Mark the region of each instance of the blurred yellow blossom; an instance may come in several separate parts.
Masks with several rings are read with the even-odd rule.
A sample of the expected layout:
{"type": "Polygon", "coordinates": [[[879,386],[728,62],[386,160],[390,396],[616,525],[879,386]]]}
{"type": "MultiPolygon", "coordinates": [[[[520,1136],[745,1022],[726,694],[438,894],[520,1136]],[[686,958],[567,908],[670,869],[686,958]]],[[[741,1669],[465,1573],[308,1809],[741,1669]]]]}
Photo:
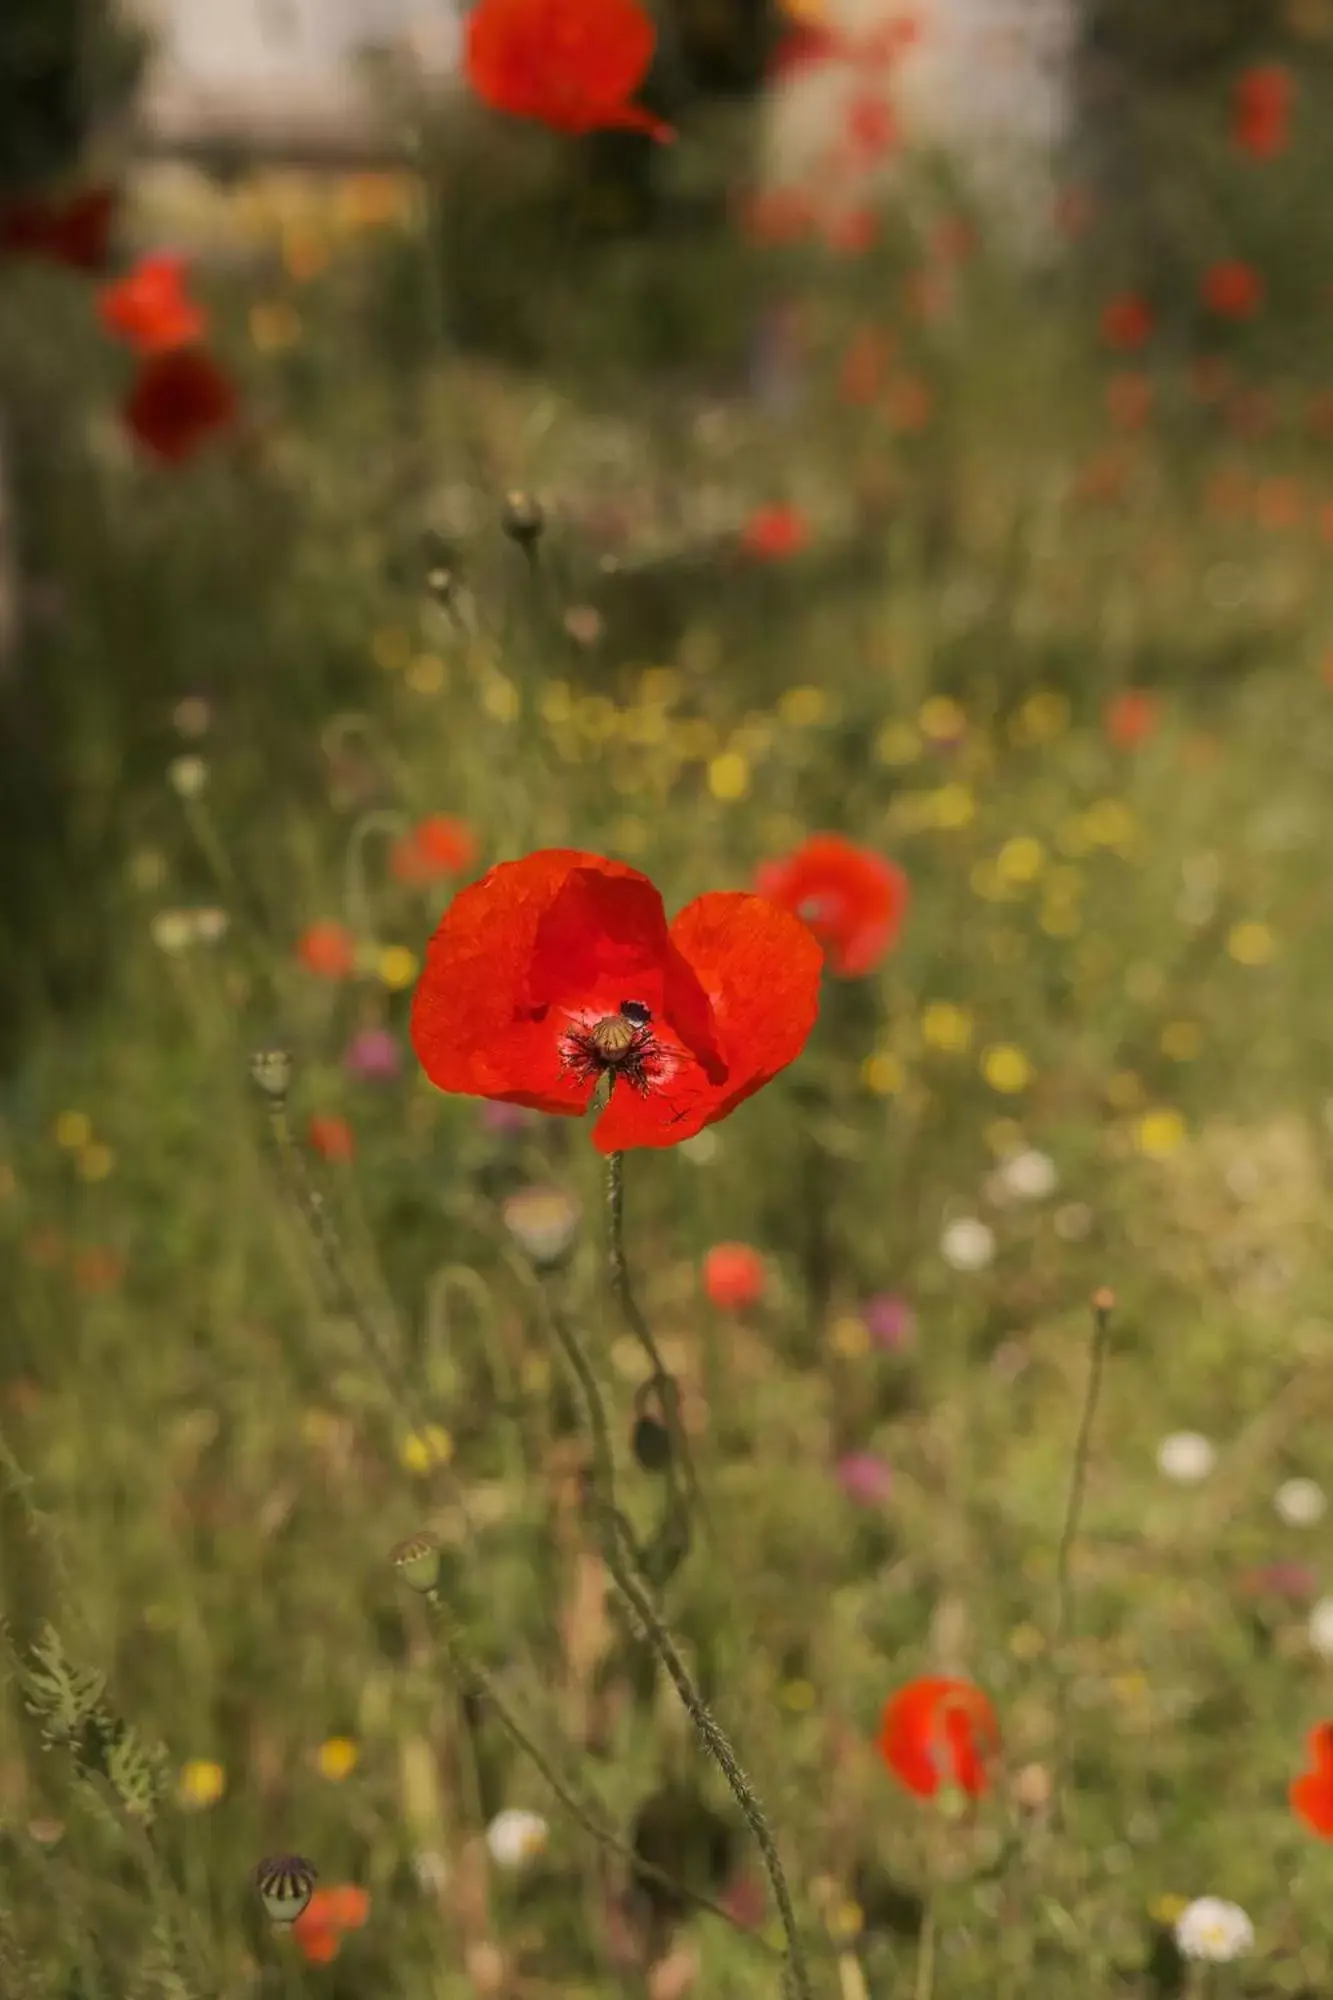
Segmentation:
{"type": "Polygon", "coordinates": [[[726,751],[713,758],[708,769],[708,785],[713,797],[720,801],[729,802],[743,798],[750,788],[750,767],[746,759],[736,751],[726,751]]]}
{"type": "Polygon", "coordinates": [[[846,1359],[856,1359],[869,1351],[869,1331],[863,1319],[856,1315],[843,1315],[834,1322],[830,1334],[830,1343],[837,1354],[846,1359]]]}
{"type": "Polygon", "coordinates": [[[1084,834],[1091,845],[1123,851],[1133,844],[1138,832],[1138,823],[1130,809],[1121,801],[1109,799],[1097,802],[1086,811],[1082,821],[1084,834]]]}
{"type": "Polygon", "coordinates": [[[339,1782],[348,1777],[355,1769],[359,1759],[358,1747],[350,1737],[336,1736],[326,1740],[320,1745],[316,1755],[317,1766],[321,1774],[332,1781],[339,1782]]]}
{"type": "Polygon", "coordinates": [[[214,1804],[222,1797],[226,1784],[224,1768],[214,1760],[194,1759],[186,1762],[179,1775],[177,1791],[181,1804],[187,1808],[202,1809],[214,1804]]]}
{"type": "Polygon", "coordinates": [[[407,1470],[416,1473],[426,1473],[449,1462],[453,1454],[453,1441],[448,1431],[438,1424],[427,1424],[419,1430],[406,1434],[400,1446],[400,1461],[407,1470]]]}
{"type": "Polygon", "coordinates": [[[594,695],[580,698],[575,705],[574,718],[581,735],[590,742],[600,744],[608,742],[618,733],[620,717],[615,704],[604,696],[594,695]]]}
{"type": "Polygon", "coordinates": [[[1269,926],[1257,921],[1244,921],[1233,926],[1227,937],[1227,949],[1232,958],[1242,965],[1255,966],[1269,962],[1275,954],[1276,943],[1269,926]]]}
{"type": "Polygon", "coordinates": [[[778,714],[782,722],[796,728],[814,726],[831,719],[833,710],[831,699],[825,690],[817,686],[799,686],[787,690],[778,701],[778,714]]]}
{"type": "Polygon", "coordinates": [[[812,1711],[817,1700],[816,1689],[807,1679],[796,1679],[786,1684],[781,1691],[781,1696],[784,1706],[796,1713],[808,1713],[812,1711]]]}
{"type": "Polygon", "coordinates": [[[412,649],[410,637],[406,631],[397,627],[385,627],[375,633],[371,643],[371,654],[376,665],[387,672],[404,669],[411,659],[412,649]]]}
{"type": "Polygon", "coordinates": [[[497,671],[492,671],[485,676],[481,691],[481,700],[484,710],[492,719],[504,723],[513,723],[519,716],[521,705],[519,690],[512,680],[497,671]]]}
{"type": "Polygon", "coordinates": [[[958,702],[947,696],[932,696],[923,703],[917,717],[918,727],[927,740],[947,742],[961,736],[966,732],[967,723],[966,714],[958,702]]]}
{"type": "Polygon", "coordinates": [[[110,1147],[103,1143],[94,1141],[82,1149],[77,1158],[77,1170],[81,1178],[89,1182],[98,1182],[108,1177],[115,1165],[115,1156],[110,1147]]]}
{"type": "Polygon", "coordinates": [[[1006,883],[1023,884],[1032,882],[1040,873],[1045,861],[1045,851],[1041,843],[1031,836],[1015,836],[1004,843],[996,859],[996,868],[1001,879],[1006,883]]]}
{"type": "Polygon", "coordinates": [[[922,1037],[929,1047],[953,1053],[963,1052],[969,1047],[974,1033],[974,1020],[967,1011],[953,1003],[940,1001],[929,1003],[923,1011],[921,1018],[922,1037]]]}
{"type": "Polygon", "coordinates": [[[1030,696],[1022,705],[1010,725],[1011,740],[1020,745],[1030,745],[1050,740],[1058,736],[1068,727],[1070,719],[1070,703],[1062,693],[1052,690],[1041,690],[1030,696]]]}
{"type": "Polygon", "coordinates": [[[336,210],[339,223],[349,229],[375,228],[405,224],[413,218],[417,195],[417,184],[414,178],[403,173],[368,172],[348,176],[336,189],[336,210]]]}
{"type": "Polygon", "coordinates": [[[414,657],[406,671],[407,684],[416,692],[428,695],[439,692],[445,681],[445,663],[436,655],[422,654],[414,657]]]}
{"type": "Polygon", "coordinates": [[[960,783],[950,783],[927,795],[927,807],[930,823],[941,829],[952,830],[965,826],[975,817],[976,807],[974,795],[969,787],[960,783]]]}
{"type": "Polygon", "coordinates": [[[1197,1023],[1181,1020],[1167,1024],[1163,1030],[1160,1039],[1160,1045],[1163,1052],[1169,1059],[1177,1061],[1189,1061],[1198,1054],[1201,1044],[1201,1031],[1197,1023]]]}
{"type": "Polygon", "coordinates": [[[1164,1926],[1174,1926],[1183,1913],[1189,1906],[1189,1899],[1182,1895],[1166,1893],[1154,1897],[1147,1903],[1147,1911],[1153,1921],[1164,1926]]]}
{"type": "Polygon", "coordinates": [[[908,723],[895,720],[884,724],[876,738],[875,751],[878,761],[889,766],[902,766],[914,761],[921,755],[922,744],[918,732],[908,723]]]}
{"type": "Polygon", "coordinates": [[[1049,935],[1055,937],[1071,937],[1076,935],[1081,927],[1082,917],[1077,907],[1070,899],[1048,895],[1043,903],[1039,916],[1040,927],[1049,935]]]}
{"type": "Polygon", "coordinates": [[[1009,1044],[1000,1044],[987,1049],[981,1059],[982,1074],[990,1087],[1003,1094],[1017,1094],[1029,1086],[1034,1074],[1031,1062],[1021,1049],[1009,1044]]]}
{"type": "Polygon", "coordinates": [[[880,1052],[868,1056],[862,1064],[861,1075],[865,1087],[874,1094],[880,1096],[894,1096],[902,1091],[905,1081],[904,1066],[897,1056],[887,1052],[880,1052]]]}
{"type": "Polygon", "coordinates": [[[403,991],[412,984],[418,973],[418,959],[411,949],[402,945],[389,945],[379,951],[375,968],[378,979],[391,991],[403,991]]]}
{"type": "Polygon", "coordinates": [[[55,1122],[54,1134],[57,1145],[66,1150],[82,1151],[92,1140],[92,1123],[86,1113],[74,1110],[67,1110],[59,1115],[55,1122]]]}
{"type": "Polygon", "coordinates": [[[1166,1158],[1178,1150],[1185,1140],[1185,1124],[1180,1112],[1169,1108],[1158,1108],[1145,1113],[1138,1123],[1136,1137],[1137,1149],[1146,1157],[1156,1159],[1166,1158]]]}

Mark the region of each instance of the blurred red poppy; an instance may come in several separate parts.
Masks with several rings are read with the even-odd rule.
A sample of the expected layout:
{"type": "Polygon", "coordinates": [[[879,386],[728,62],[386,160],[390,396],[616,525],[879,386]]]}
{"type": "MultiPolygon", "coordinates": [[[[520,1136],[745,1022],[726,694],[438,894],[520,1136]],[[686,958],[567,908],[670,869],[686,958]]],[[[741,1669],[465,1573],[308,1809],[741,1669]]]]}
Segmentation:
{"type": "Polygon", "coordinates": [[[526,1105],[552,1114],[582,1116],[604,1077],[610,1094],[592,1135],[600,1152],[678,1143],[726,1116],[800,1054],[817,1014],[822,953],[803,923],[758,897],[741,893],[708,893],[685,907],[668,927],[660,896],[648,878],[622,863],[574,850],[552,849],[496,866],[455,896],[432,938],[412,1006],[411,1037],[426,1074],[438,1089],[526,1105]]]}
{"type": "Polygon", "coordinates": [[[1251,265],[1239,260],[1227,260],[1211,266],[1204,275],[1202,286],[1202,299],[1208,309],[1220,317],[1236,320],[1248,319],[1256,312],[1263,298],[1263,282],[1251,265]]]}
{"type": "Polygon", "coordinates": [[[830,832],[812,835],[788,857],[763,864],[755,879],[756,893],[801,918],[828,949],[831,969],[842,978],[870,973],[896,942],[908,907],[910,886],[904,872],[883,856],[830,832]]]}
{"type": "Polygon", "coordinates": [[[1150,418],[1153,400],[1153,386],[1150,378],[1143,374],[1134,372],[1121,372],[1113,376],[1107,384],[1106,396],[1108,415],[1112,423],[1122,430],[1135,431],[1142,429],[1150,418]]]}
{"type": "Polygon", "coordinates": [[[1162,705],[1160,697],[1152,691],[1141,689],[1126,689],[1112,699],[1104,710],[1104,725],[1107,737],[1116,747],[1130,749],[1148,740],[1155,732],[1160,722],[1162,705]]]}
{"type": "Polygon", "coordinates": [[[463,819],[436,813],[425,818],[406,836],[395,843],[390,856],[390,869],[396,880],[413,885],[427,883],[443,876],[465,872],[476,858],[476,840],[463,819]]]}
{"type": "Polygon", "coordinates": [[[349,1164],[354,1160],[356,1151],[355,1137],[349,1122],[340,1115],[330,1113],[311,1116],[307,1129],[307,1138],[310,1146],[322,1159],[337,1164],[349,1164]]]}
{"type": "Polygon", "coordinates": [[[890,1697],[883,1710],[877,1746],[887,1767],[909,1791],[922,1798],[933,1798],[942,1785],[951,1785],[974,1800],[989,1789],[988,1764],[999,1749],[999,1730],[994,1708],[986,1695],[970,1682],[944,1677],[925,1677],[912,1681],[890,1697]]]}
{"type": "Polygon", "coordinates": [[[165,353],[201,340],[206,330],[206,315],[185,291],[185,259],[176,256],[156,255],[144,258],[119,280],[102,288],[98,298],[99,315],[107,329],[144,354],[165,353]]]}
{"type": "Polygon", "coordinates": [[[825,239],[829,247],[839,255],[856,256],[865,254],[874,244],[879,232],[878,218],[872,209],[858,206],[838,214],[828,224],[825,231],[825,239]]]}
{"type": "Polygon", "coordinates": [[[1333,1838],[1333,1723],[1323,1722],[1310,1731],[1307,1746],[1311,1769],[1294,1780],[1289,1790],[1289,1799],[1294,1812],[1315,1832],[1325,1838],[1333,1838]]]}
{"type": "Polygon", "coordinates": [[[775,189],[748,194],[739,204],[738,219],[742,234],[752,243],[761,246],[776,246],[794,243],[808,234],[815,220],[814,205],[808,194],[796,189],[775,189]]]}
{"type": "Polygon", "coordinates": [[[854,335],[843,357],[839,380],[840,393],[846,401],[858,404],[868,404],[875,400],[882,387],[885,368],[892,351],[892,337],[871,328],[863,328],[854,335]]]}
{"type": "Polygon", "coordinates": [[[792,504],[778,503],[756,509],[742,533],[742,547],[749,556],[767,560],[781,560],[798,553],[808,545],[810,538],[809,525],[803,513],[792,504]]]}
{"type": "Polygon", "coordinates": [[[352,972],[355,960],[355,944],[351,934],[343,925],[331,920],[322,920],[310,926],[303,935],[297,947],[298,955],[305,968],[317,977],[333,980],[343,979],[352,972]]]}
{"type": "Polygon", "coordinates": [[[1154,317],[1151,307],[1140,295],[1132,292],[1122,294],[1108,302],[1101,315],[1101,333],[1107,344],[1122,351],[1136,351],[1144,345],[1153,331],[1154,317]]]}
{"type": "Polygon", "coordinates": [[[1290,119],[1294,96],[1294,84],[1290,72],[1280,65],[1259,65],[1246,70],[1238,80],[1233,103],[1233,140],[1238,149],[1258,160],[1269,160],[1285,150],[1290,138],[1290,119]]]}
{"type": "Polygon", "coordinates": [[[767,1284],[765,1260],[755,1248],[742,1242],[724,1242],[713,1245],[706,1253],[703,1262],[703,1280],[706,1296],[713,1305],[723,1310],[740,1310],[755,1304],[763,1297],[767,1284]]]}
{"type": "Polygon", "coordinates": [[[605,129],[637,129],[660,141],[674,139],[674,131],[660,119],[629,101],[642,84],[652,61],[657,34],[649,14],[634,0],[479,0],[467,20],[465,70],[471,89],[491,110],[538,121],[561,133],[578,136],[605,129]]]}
{"type": "Polygon", "coordinates": [[[176,466],[185,462],[215,433],[228,427],[235,419],[238,398],[231,380],[202,349],[185,348],[148,356],[122,412],[128,428],[146,450],[165,464],[176,466]]]}
{"type": "Polygon", "coordinates": [[[844,127],[855,161],[864,164],[881,159],[896,146],[899,136],[898,125],[891,106],[882,97],[864,91],[850,101],[845,114],[844,127]]]}
{"type": "Polygon", "coordinates": [[[346,1931],[362,1928],[369,1917],[370,1899],[366,1891],[354,1885],[346,1884],[315,1890],[304,1910],[291,1926],[293,1938],[308,1962],[322,1964],[336,1960],[346,1931]]]}
{"type": "Polygon", "coordinates": [[[100,270],[106,262],[117,199],[113,189],[96,187],[61,201],[30,199],[0,203],[0,251],[43,258],[82,271],[100,270]]]}

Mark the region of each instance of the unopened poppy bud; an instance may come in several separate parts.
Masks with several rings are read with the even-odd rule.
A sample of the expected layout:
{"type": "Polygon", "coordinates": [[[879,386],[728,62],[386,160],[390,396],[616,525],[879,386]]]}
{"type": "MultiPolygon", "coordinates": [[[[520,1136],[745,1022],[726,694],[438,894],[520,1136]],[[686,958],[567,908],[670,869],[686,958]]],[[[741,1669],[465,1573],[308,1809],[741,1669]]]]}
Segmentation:
{"type": "Polygon", "coordinates": [[[262,1095],[276,1103],[284,1102],[289,1092],[293,1073],[293,1062],[290,1052],[275,1047],[256,1051],[250,1058],[250,1074],[253,1082],[262,1095]]]}
{"type": "Polygon", "coordinates": [[[438,1586],[441,1561],[441,1549],[437,1538],[427,1531],[423,1531],[397,1544],[391,1552],[390,1560],[399,1574],[411,1589],[423,1595],[430,1595],[438,1586]]]}
{"type": "Polygon", "coordinates": [[[1101,1287],[1094,1294],[1091,1302],[1093,1310],[1098,1316],[1104,1316],[1109,1314],[1115,1309],[1116,1299],[1113,1290],[1108,1287],[1101,1287]]]}
{"type": "Polygon", "coordinates": [[[299,1856],[283,1855],[265,1858],[255,1869],[253,1878],[266,1913],[275,1925],[288,1926],[296,1922],[310,1902],[317,1879],[317,1871],[311,1863],[299,1856]]]}
{"type": "Polygon", "coordinates": [[[657,1473],[665,1472],[671,1461],[670,1433],[661,1421],[649,1414],[641,1414],[636,1420],[632,1434],[632,1449],[635,1460],[642,1469],[657,1473]]]}
{"type": "Polygon", "coordinates": [[[533,495],[519,491],[512,491],[506,495],[502,515],[502,526],[505,534],[527,553],[532,554],[544,530],[545,518],[543,510],[533,495]]]}

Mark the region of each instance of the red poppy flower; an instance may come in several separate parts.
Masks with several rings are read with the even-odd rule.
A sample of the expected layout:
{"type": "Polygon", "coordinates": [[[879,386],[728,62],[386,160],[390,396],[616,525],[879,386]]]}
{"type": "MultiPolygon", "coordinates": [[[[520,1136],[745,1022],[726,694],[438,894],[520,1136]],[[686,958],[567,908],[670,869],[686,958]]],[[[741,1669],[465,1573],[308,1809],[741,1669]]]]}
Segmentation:
{"type": "Polygon", "coordinates": [[[844,129],[856,162],[862,164],[882,159],[896,146],[899,136],[898,124],[891,107],[883,98],[872,93],[864,92],[849,101],[844,118],[844,129]]]}
{"type": "Polygon", "coordinates": [[[781,560],[798,553],[808,545],[810,534],[808,523],[803,513],[793,505],[780,503],[759,508],[751,517],[742,534],[742,547],[749,556],[767,560],[781,560]]]}
{"type": "Polygon", "coordinates": [[[883,1710],[877,1746],[887,1767],[909,1791],[922,1798],[933,1798],[943,1784],[950,1784],[974,1800],[989,1788],[988,1763],[999,1749],[999,1730],[994,1708],[986,1695],[970,1682],[942,1677],[925,1677],[912,1681],[889,1698],[883,1710]]]}
{"type": "Polygon", "coordinates": [[[1144,345],[1153,331],[1154,319],[1151,307],[1139,294],[1125,293],[1109,301],[1101,314],[1101,332],[1107,344],[1123,351],[1136,351],[1144,345]]]}
{"type": "Polygon", "coordinates": [[[893,350],[890,336],[869,328],[863,328],[854,336],[843,357],[839,379],[840,393],[847,401],[858,404],[872,403],[881,390],[885,368],[893,350]]]}
{"type": "Polygon", "coordinates": [[[414,885],[426,883],[447,875],[463,873],[472,865],[476,855],[476,840],[465,821],[441,813],[424,818],[408,836],[395,843],[390,856],[390,869],[396,880],[414,885]]]}
{"type": "Polygon", "coordinates": [[[147,357],[122,413],[129,429],[147,451],[167,465],[182,465],[213,433],[229,426],[236,415],[237,401],[234,385],[211,358],[201,350],[185,348],[147,357]]]}
{"type": "Polygon", "coordinates": [[[713,1305],[726,1310],[739,1310],[755,1304],[763,1297],[767,1283],[766,1265],[760,1253],[750,1245],[739,1242],[724,1242],[712,1246],[705,1255],[703,1262],[703,1281],[706,1295],[713,1305]]]}
{"type": "Polygon", "coordinates": [[[828,224],[825,234],[827,245],[839,255],[856,256],[865,254],[873,245],[878,235],[879,225],[877,215],[868,208],[860,207],[844,211],[828,224]]]}
{"type": "Polygon", "coordinates": [[[32,199],[0,204],[0,249],[14,254],[37,256],[83,271],[98,270],[105,264],[117,200],[113,191],[99,186],[59,202],[32,199]]]}
{"type": "Polygon", "coordinates": [[[1311,1769],[1293,1781],[1289,1791],[1290,1803],[1296,1814],[1315,1832],[1325,1838],[1333,1838],[1333,1723],[1325,1722],[1316,1726],[1307,1739],[1311,1769]]]}
{"type": "Polygon", "coordinates": [[[311,1148],[322,1158],[334,1164],[349,1164],[354,1160],[356,1149],[354,1133],[347,1120],[338,1114],[316,1114],[308,1121],[307,1136],[311,1148]]]}
{"type": "Polygon", "coordinates": [[[815,217],[814,204],[806,193],[796,189],[775,189],[751,194],[742,199],[738,213],[739,226],[747,241],[760,246],[779,246],[793,243],[810,233],[815,217]]]}
{"type": "Polygon", "coordinates": [[[303,935],[298,946],[298,955],[307,970],[318,977],[333,980],[343,979],[352,972],[355,961],[355,943],[350,933],[343,925],[330,920],[314,923],[303,935]]]}
{"type": "Polygon", "coordinates": [[[1104,713],[1104,725],[1108,739],[1119,748],[1135,748],[1154,734],[1160,722],[1162,704],[1159,696],[1145,689],[1129,689],[1121,692],[1108,704],[1104,713]]]}
{"type": "Polygon", "coordinates": [[[845,978],[870,973],[893,945],[904,922],[910,891],[905,873],[884,857],[830,832],[813,835],[788,857],[762,865],[756,877],[756,892],[802,919],[828,949],[833,971],[845,978]]]}
{"type": "Polygon", "coordinates": [[[311,1963],[329,1963],[337,1957],[345,1932],[363,1927],[369,1917],[370,1899],[366,1891],[355,1885],[347,1884],[315,1890],[304,1910],[291,1926],[293,1937],[304,1957],[311,1963]]]}
{"type": "Polygon", "coordinates": [[[657,39],[654,24],[636,0],[481,0],[468,17],[465,58],[466,77],[477,97],[491,109],[540,122],[557,131],[577,137],[601,129],[634,129],[666,142],[675,136],[670,126],[630,101],[648,73],[657,39]]]}
{"type": "Polygon", "coordinates": [[[585,1113],[603,1076],[611,1093],[594,1131],[594,1145],[602,1152],[678,1143],[726,1116],[800,1054],[817,1014],[822,954],[805,926],[763,899],[741,893],[713,893],[694,900],[668,926],[660,896],[647,877],[620,862],[559,848],[498,865],[455,896],[431,940],[412,1006],[411,1039],[427,1075],[437,1088],[575,1116],[585,1113]]]}
{"type": "Polygon", "coordinates": [[[1227,260],[1214,265],[1205,273],[1202,286],[1202,296],[1206,307],[1220,317],[1241,320],[1252,317],[1264,297],[1262,280],[1252,266],[1240,260],[1227,260]]]}
{"type": "Polygon", "coordinates": [[[177,256],[157,255],[144,258],[122,278],[100,291],[97,308],[104,325],[143,354],[155,354],[186,346],[202,338],[207,326],[203,310],[188,297],[184,288],[185,260],[177,256]]]}
{"type": "Polygon", "coordinates": [[[1284,150],[1289,140],[1290,117],[1294,96],[1294,85],[1290,72],[1280,65],[1258,65],[1244,72],[1237,82],[1233,105],[1233,139],[1238,149],[1259,160],[1271,159],[1284,150]]]}

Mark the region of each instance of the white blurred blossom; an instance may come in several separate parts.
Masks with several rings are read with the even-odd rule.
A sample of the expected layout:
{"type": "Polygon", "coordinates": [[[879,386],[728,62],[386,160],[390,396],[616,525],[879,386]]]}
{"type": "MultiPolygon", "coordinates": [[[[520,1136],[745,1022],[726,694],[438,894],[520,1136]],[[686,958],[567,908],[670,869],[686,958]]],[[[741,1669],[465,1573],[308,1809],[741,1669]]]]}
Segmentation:
{"type": "Polygon", "coordinates": [[[1175,1925],[1175,1940],[1180,1953],[1187,1959],[1212,1963],[1230,1962],[1250,1953],[1256,1941],[1253,1926],[1245,1911],[1233,1903],[1216,1897],[1206,1896],[1193,1900],[1181,1914],[1175,1925]]]}
{"type": "Polygon", "coordinates": [[[514,1870],[543,1855],[549,1839],[548,1823],[539,1814],[523,1809],[512,1808],[503,1810],[493,1819],[487,1829],[486,1840],[492,1858],[499,1867],[514,1870]]]}
{"type": "Polygon", "coordinates": [[[1313,1526],[1321,1520],[1327,1509],[1326,1495],[1314,1480],[1298,1477],[1285,1481],[1278,1489],[1274,1497],[1275,1511],[1287,1525],[1295,1527],[1313,1526]]]}
{"type": "Polygon", "coordinates": [[[1196,1484],[1207,1478],[1214,1468],[1216,1461],[1215,1449],[1209,1440],[1198,1432],[1184,1431],[1168,1435],[1158,1444],[1157,1465],[1163,1476],[1178,1484],[1196,1484]]]}
{"type": "Polygon", "coordinates": [[[941,1254],[954,1269],[965,1272],[980,1271],[992,1262],[996,1247],[994,1234],[984,1222],[974,1217],[965,1217],[950,1223],[943,1231],[940,1242],[941,1254]]]}

